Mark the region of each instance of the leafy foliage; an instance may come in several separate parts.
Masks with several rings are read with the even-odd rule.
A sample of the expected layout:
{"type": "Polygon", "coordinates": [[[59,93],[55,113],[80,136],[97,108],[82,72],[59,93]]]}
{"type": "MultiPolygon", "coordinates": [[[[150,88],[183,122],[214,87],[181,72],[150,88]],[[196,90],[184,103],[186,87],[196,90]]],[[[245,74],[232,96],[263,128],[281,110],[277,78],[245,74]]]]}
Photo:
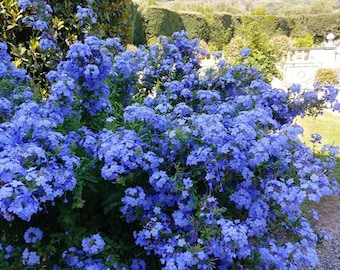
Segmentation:
{"type": "Polygon", "coordinates": [[[260,31],[256,23],[250,23],[244,27],[241,38],[236,38],[229,43],[226,47],[227,59],[231,64],[239,64],[242,62],[249,66],[256,66],[265,76],[265,80],[269,82],[275,77],[280,77],[280,73],[276,65],[277,59],[277,55],[278,51],[274,44],[270,42],[267,36],[260,31]],[[238,53],[241,49],[246,47],[250,49],[250,53],[249,57],[245,60],[243,56],[238,53]]]}
{"type": "Polygon", "coordinates": [[[128,19],[127,7],[131,1],[71,1],[67,0],[59,1],[53,1],[5,0],[0,2],[1,8],[1,14],[0,27],[5,30],[0,32],[0,39],[7,42],[10,47],[11,54],[14,58],[16,66],[27,70],[29,74],[42,88],[42,93],[46,92],[48,81],[44,78],[48,72],[56,67],[60,60],[64,57],[63,52],[67,51],[70,45],[78,39],[82,40],[85,35],[94,34],[103,38],[114,36],[120,37],[123,43],[131,42],[131,34],[128,19]]]}

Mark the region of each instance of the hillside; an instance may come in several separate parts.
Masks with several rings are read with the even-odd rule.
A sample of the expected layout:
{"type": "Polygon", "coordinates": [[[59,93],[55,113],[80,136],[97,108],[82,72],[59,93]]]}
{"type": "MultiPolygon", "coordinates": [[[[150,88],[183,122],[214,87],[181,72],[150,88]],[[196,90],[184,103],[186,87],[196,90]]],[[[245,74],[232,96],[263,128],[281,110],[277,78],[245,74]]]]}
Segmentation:
{"type": "Polygon", "coordinates": [[[212,11],[236,13],[243,14],[248,13],[264,8],[267,14],[292,15],[290,14],[327,13],[339,10],[340,8],[340,0],[174,0],[170,1],[162,0],[164,1],[148,0],[135,0],[138,2],[144,4],[153,4],[169,8],[178,11],[212,11]]]}

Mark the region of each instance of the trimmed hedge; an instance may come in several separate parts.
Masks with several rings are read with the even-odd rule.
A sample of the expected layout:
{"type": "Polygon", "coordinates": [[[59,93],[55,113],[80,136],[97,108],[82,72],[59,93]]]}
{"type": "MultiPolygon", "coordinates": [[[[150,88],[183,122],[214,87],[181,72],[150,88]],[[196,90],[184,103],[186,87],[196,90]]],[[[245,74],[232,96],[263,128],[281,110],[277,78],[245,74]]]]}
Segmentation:
{"type": "Polygon", "coordinates": [[[213,14],[213,19],[210,25],[209,24],[210,30],[210,35],[209,42],[213,45],[219,50],[222,50],[224,45],[228,44],[230,41],[234,33],[234,28],[232,22],[232,16],[229,14],[220,13],[217,13],[213,14]]]}
{"type": "Polygon", "coordinates": [[[180,13],[180,18],[183,24],[184,28],[179,30],[186,30],[190,39],[195,38],[199,38],[205,41],[208,41],[210,37],[210,31],[208,23],[204,16],[201,14],[196,12],[193,12],[189,13],[180,13]]]}
{"type": "Polygon", "coordinates": [[[180,15],[176,12],[172,11],[168,9],[155,7],[149,7],[142,11],[142,15],[144,20],[144,24],[146,40],[149,41],[159,36],[171,36],[175,32],[185,29],[180,15]]]}
{"type": "Polygon", "coordinates": [[[290,35],[291,31],[289,21],[287,17],[279,17],[271,15],[255,15],[253,16],[245,15],[243,16],[232,16],[232,21],[235,28],[235,34],[242,34],[243,26],[248,24],[254,23],[258,26],[260,31],[264,33],[270,38],[277,34],[281,34],[290,35]]]}
{"type": "Polygon", "coordinates": [[[145,32],[144,18],[142,13],[138,5],[134,3],[132,3],[130,7],[131,7],[130,12],[130,21],[132,32],[132,42],[133,44],[138,45],[147,44],[146,31],[145,32]]]}
{"type": "MultiPolygon", "coordinates": [[[[147,43],[159,36],[170,36],[174,33],[182,30],[186,30],[188,32],[189,38],[199,38],[208,42],[209,38],[209,26],[206,20],[202,14],[197,12],[185,13],[178,13],[165,8],[154,7],[150,7],[141,11],[142,21],[144,23],[134,22],[135,26],[139,27],[143,24],[144,30],[140,29],[134,33],[140,36],[144,32],[147,43]]],[[[142,39],[143,38],[138,37],[134,39],[135,44],[140,44],[142,39]]],[[[140,19],[136,17],[138,20],[140,19]]]]}
{"type": "Polygon", "coordinates": [[[338,39],[340,36],[340,31],[339,27],[340,19],[340,12],[337,13],[325,14],[310,15],[306,16],[306,26],[314,35],[314,37],[315,41],[320,42],[324,40],[324,35],[330,32],[334,32],[333,33],[338,39]]]}
{"type": "Polygon", "coordinates": [[[202,14],[197,12],[188,13],[176,12],[168,9],[153,6],[145,9],[140,13],[139,17],[134,15],[133,24],[135,28],[134,35],[134,44],[140,44],[147,43],[159,36],[168,36],[177,31],[186,30],[190,38],[199,38],[212,44],[219,49],[220,49],[229,42],[231,38],[242,34],[244,26],[252,23],[256,24],[260,31],[266,34],[270,38],[276,35],[284,35],[296,38],[303,38],[308,35],[312,35],[316,43],[322,42],[326,33],[333,32],[337,38],[340,37],[340,12],[329,14],[321,14],[297,15],[286,17],[280,17],[272,15],[252,15],[236,16],[224,13],[214,13],[209,20],[202,14]]]}

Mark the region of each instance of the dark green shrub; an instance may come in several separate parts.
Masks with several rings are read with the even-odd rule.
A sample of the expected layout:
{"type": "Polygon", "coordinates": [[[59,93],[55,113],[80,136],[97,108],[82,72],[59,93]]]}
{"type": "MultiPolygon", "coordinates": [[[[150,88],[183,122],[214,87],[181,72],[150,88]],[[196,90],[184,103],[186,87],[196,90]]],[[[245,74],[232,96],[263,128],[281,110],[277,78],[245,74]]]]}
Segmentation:
{"type": "Polygon", "coordinates": [[[209,26],[206,19],[202,14],[197,12],[185,13],[181,13],[175,12],[165,8],[161,8],[153,6],[145,9],[142,12],[142,17],[144,25],[144,30],[146,41],[146,43],[152,43],[157,37],[162,36],[171,36],[175,32],[183,30],[187,31],[190,38],[199,38],[208,41],[209,39],[209,26]]]}
{"type": "Polygon", "coordinates": [[[212,22],[209,24],[210,32],[209,44],[217,48],[217,50],[222,50],[225,45],[229,43],[232,37],[234,32],[234,28],[232,24],[232,16],[228,14],[218,13],[213,14],[212,22]]]}
{"type": "Polygon", "coordinates": [[[144,20],[141,9],[140,9],[138,5],[134,3],[132,3],[130,11],[130,21],[132,36],[132,43],[136,45],[146,44],[147,43],[145,29],[144,20]]]}
{"type": "MultiPolygon", "coordinates": [[[[324,14],[310,15],[306,16],[306,25],[309,30],[314,34],[314,39],[316,43],[321,43],[324,39],[325,34],[332,32],[338,27],[339,23],[340,13],[338,12],[339,13],[324,14]]],[[[339,32],[333,33],[339,37],[339,32]]]]}
{"type": "Polygon", "coordinates": [[[195,13],[191,12],[193,13],[180,13],[180,17],[182,21],[184,28],[188,33],[189,38],[198,38],[207,41],[209,40],[210,31],[209,28],[207,21],[203,15],[199,13],[195,13]]]}
{"type": "Polygon", "coordinates": [[[147,42],[160,36],[171,36],[174,32],[185,29],[180,16],[177,12],[172,11],[168,9],[155,7],[149,7],[142,11],[143,17],[145,30],[145,34],[147,42]]]}
{"type": "Polygon", "coordinates": [[[275,34],[287,35],[285,36],[290,36],[291,31],[292,29],[290,28],[289,19],[288,17],[278,17],[277,20],[277,33],[275,34]]]}

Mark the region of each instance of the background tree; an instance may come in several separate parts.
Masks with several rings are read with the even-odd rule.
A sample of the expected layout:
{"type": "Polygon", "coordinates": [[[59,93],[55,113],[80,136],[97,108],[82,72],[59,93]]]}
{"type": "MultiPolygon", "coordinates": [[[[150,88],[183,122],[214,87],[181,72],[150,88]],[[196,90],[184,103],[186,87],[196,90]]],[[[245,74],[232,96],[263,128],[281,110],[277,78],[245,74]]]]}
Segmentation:
{"type": "Polygon", "coordinates": [[[261,7],[257,8],[251,11],[251,14],[254,15],[267,15],[267,11],[265,7],[261,7]]]}
{"type": "Polygon", "coordinates": [[[311,14],[315,14],[330,13],[333,11],[333,7],[335,6],[335,2],[334,1],[326,0],[317,0],[310,5],[309,9],[309,13],[311,14]]]}
{"type": "Polygon", "coordinates": [[[256,67],[264,74],[266,82],[270,82],[275,77],[281,77],[280,73],[276,65],[277,59],[277,49],[270,43],[269,38],[266,34],[259,30],[258,22],[251,22],[243,27],[242,33],[239,38],[234,38],[226,47],[227,57],[228,61],[232,64],[236,64],[240,63],[244,61],[243,56],[234,52],[239,52],[241,49],[246,47],[250,49],[251,51],[245,62],[247,65],[256,67]]]}

